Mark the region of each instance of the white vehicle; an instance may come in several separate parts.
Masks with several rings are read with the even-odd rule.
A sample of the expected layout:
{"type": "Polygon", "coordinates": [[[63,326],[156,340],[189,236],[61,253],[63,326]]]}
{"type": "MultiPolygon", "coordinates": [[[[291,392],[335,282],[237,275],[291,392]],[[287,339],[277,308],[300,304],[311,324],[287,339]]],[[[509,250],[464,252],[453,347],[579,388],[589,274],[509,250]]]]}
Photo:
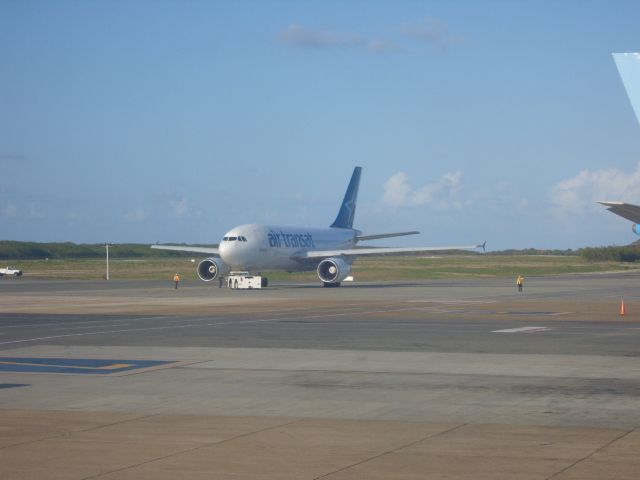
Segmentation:
{"type": "Polygon", "coordinates": [[[201,261],[196,268],[200,279],[207,282],[233,271],[261,272],[266,270],[303,271],[315,271],[325,287],[337,287],[351,275],[352,262],[358,257],[364,255],[381,255],[389,253],[403,253],[484,248],[484,245],[433,247],[393,248],[355,247],[359,241],[370,240],[416,234],[416,231],[363,235],[361,231],[354,229],[353,224],[361,172],[361,167],[355,167],[348,187],[336,219],[329,228],[314,228],[251,224],[236,226],[225,234],[218,248],[181,246],[177,245],[152,245],[151,248],[169,250],[202,253],[212,255],[201,261]]]}
{"type": "Polygon", "coordinates": [[[0,268],[0,276],[9,275],[16,276],[14,277],[19,277],[23,274],[22,270],[17,269],[16,267],[11,266],[4,268],[0,268]]]}
{"type": "Polygon", "coordinates": [[[248,272],[231,272],[227,278],[227,284],[230,289],[257,289],[267,286],[266,281],[267,279],[257,275],[256,276],[252,275],[248,272]]]}

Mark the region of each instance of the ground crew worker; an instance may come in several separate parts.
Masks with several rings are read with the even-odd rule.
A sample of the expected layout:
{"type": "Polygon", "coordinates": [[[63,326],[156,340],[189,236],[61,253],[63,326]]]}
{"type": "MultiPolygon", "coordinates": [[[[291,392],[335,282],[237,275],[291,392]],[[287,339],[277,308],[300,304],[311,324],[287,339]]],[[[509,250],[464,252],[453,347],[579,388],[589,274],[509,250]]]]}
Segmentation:
{"type": "Polygon", "coordinates": [[[220,275],[219,282],[219,288],[223,288],[222,287],[224,280],[224,276],[222,275],[220,275]]]}
{"type": "Polygon", "coordinates": [[[173,280],[175,284],[175,289],[178,289],[178,285],[181,279],[181,278],[179,274],[180,273],[176,273],[173,278],[173,280]]]}
{"type": "Polygon", "coordinates": [[[518,275],[516,282],[518,292],[522,292],[523,290],[524,278],[522,275],[518,275]]]}

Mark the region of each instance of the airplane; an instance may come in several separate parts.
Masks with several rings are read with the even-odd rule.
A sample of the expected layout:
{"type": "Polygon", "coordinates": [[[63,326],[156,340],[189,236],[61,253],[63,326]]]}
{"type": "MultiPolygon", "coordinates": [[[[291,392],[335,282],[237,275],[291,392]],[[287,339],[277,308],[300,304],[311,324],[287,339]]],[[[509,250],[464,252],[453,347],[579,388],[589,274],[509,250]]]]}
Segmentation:
{"type": "MultiPolygon", "coordinates": [[[[612,55],[633,109],[639,122],[640,122],[640,53],[636,52],[630,53],[613,53],[612,55]]],[[[632,204],[616,201],[598,201],[611,212],[633,222],[632,231],[640,236],[640,206],[632,204]]]]}
{"type": "Polygon", "coordinates": [[[599,201],[598,203],[602,204],[611,212],[633,222],[632,230],[635,234],[640,235],[640,206],[617,201],[599,201]]]}
{"type": "Polygon", "coordinates": [[[614,61],[633,110],[636,115],[638,122],[640,122],[640,52],[627,52],[623,53],[612,53],[614,61]]]}
{"type": "Polygon", "coordinates": [[[360,256],[382,255],[392,253],[407,253],[448,250],[467,250],[485,248],[486,244],[465,246],[425,247],[396,248],[392,247],[355,247],[358,242],[363,241],[417,234],[417,231],[412,231],[363,235],[361,231],[353,228],[354,217],[362,167],[355,167],[335,221],[327,228],[313,228],[271,225],[247,224],[234,227],[225,234],[217,248],[175,245],[151,245],[153,249],[201,253],[211,255],[200,262],[197,266],[197,274],[202,281],[209,282],[231,272],[254,272],[278,270],[291,272],[315,270],[324,287],[339,287],[344,280],[351,275],[353,261],[360,256]]]}

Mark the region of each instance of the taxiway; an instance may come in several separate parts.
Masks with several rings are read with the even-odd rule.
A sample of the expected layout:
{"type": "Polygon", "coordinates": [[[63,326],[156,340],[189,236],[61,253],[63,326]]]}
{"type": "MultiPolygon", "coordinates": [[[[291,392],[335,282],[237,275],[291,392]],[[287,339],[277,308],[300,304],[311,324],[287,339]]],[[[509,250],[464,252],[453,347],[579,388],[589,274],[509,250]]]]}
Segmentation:
{"type": "Polygon", "coordinates": [[[640,445],[640,301],[635,292],[640,273],[531,277],[520,295],[510,280],[496,279],[403,283],[356,284],[329,290],[313,285],[279,285],[265,290],[233,291],[188,281],[176,292],[168,282],[132,281],[84,282],[19,280],[0,283],[0,416],[5,427],[0,440],[0,462],[12,478],[36,478],[44,472],[60,471],[60,478],[170,478],[172,473],[185,478],[419,478],[448,475],[453,478],[603,478],[597,472],[615,472],[615,478],[634,478],[640,467],[634,453],[640,445]],[[621,318],[617,309],[623,295],[629,314],[621,318]]]}

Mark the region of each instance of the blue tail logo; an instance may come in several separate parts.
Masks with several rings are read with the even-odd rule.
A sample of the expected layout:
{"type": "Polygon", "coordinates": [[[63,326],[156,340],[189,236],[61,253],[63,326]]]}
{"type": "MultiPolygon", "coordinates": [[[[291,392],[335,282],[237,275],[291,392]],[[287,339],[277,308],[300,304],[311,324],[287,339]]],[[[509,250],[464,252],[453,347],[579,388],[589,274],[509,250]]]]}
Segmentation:
{"type": "Polygon", "coordinates": [[[341,206],[338,214],[335,220],[331,226],[333,228],[341,228],[350,229],[352,228],[355,214],[356,204],[359,186],[362,167],[355,167],[341,206]]]}

